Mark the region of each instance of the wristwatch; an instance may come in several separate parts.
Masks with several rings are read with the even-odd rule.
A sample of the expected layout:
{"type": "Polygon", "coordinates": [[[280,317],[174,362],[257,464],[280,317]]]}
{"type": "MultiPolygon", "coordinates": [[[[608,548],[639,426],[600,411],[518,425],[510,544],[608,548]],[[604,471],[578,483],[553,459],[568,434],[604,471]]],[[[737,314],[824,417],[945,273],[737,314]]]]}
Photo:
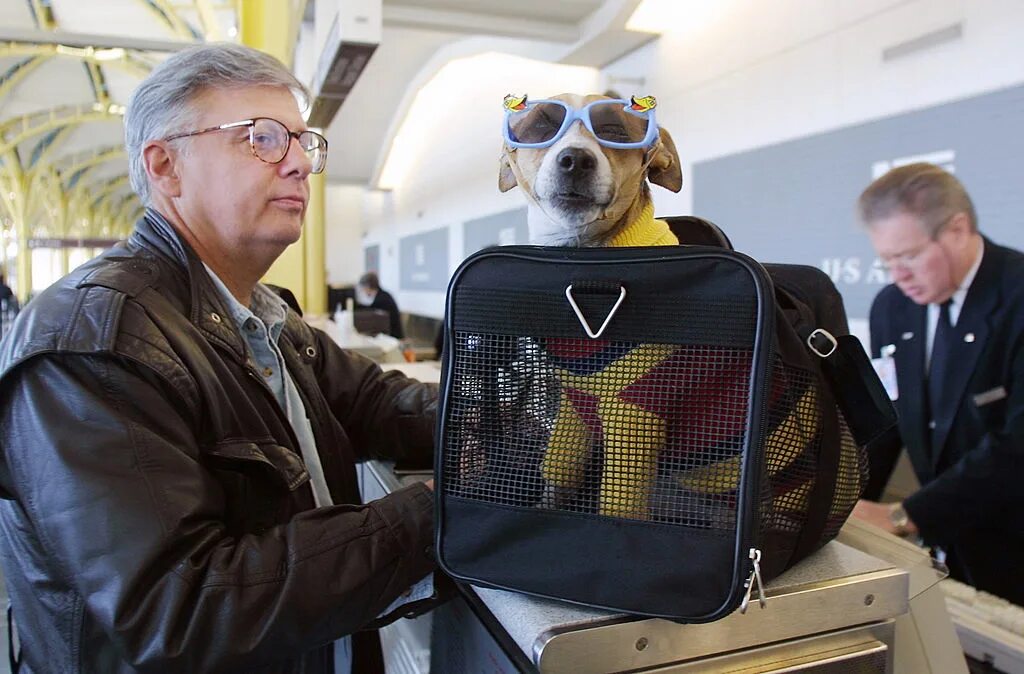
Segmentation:
{"type": "Polygon", "coordinates": [[[907,526],[910,520],[908,515],[901,503],[898,502],[891,505],[888,514],[889,520],[895,530],[896,535],[902,536],[907,533],[907,526]]]}

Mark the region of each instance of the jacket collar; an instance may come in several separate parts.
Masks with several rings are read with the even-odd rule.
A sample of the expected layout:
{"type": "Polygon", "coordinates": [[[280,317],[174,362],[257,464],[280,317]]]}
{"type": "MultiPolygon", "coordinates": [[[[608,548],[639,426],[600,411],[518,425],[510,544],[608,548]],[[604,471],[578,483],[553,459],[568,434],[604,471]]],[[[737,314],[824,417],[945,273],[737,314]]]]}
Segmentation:
{"type": "Polygon", "coordinates": [[[240,361],[244,361],[246,354],[244,343],[233,323],[228,310],[197,254],[178,234],[168,220],[155,209],[147,207],[129,239],[129,244],[151,252],[173,268],[180,282],[168,290],[176,295],[184,304],[184,310],[193,324],[211,341],[220,344],[235,354],[240,361]]]}

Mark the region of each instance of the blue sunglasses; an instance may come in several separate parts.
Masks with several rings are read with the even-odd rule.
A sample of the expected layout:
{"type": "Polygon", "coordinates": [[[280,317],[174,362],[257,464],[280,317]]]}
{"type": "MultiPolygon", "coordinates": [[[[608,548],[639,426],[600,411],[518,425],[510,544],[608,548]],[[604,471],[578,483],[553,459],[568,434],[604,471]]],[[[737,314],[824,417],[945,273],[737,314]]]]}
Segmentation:
{"type": "Polygon", "coordinates": [[[639,101],[650,101],[649,106],[640,105],[637,100],[607,99],[594,101],[578,109],[560,100],[547,100],[529,101],[524,97],[517,101],[511,101],[509,96],[506,100],[503,133],[506,144],[511,148],[546,148],[557,142],[578,119],[602,146],[617,149],[632,149],[649,147],[658,137],[658,127],[655,119],[653,98],[647,97],[639,101]]]}

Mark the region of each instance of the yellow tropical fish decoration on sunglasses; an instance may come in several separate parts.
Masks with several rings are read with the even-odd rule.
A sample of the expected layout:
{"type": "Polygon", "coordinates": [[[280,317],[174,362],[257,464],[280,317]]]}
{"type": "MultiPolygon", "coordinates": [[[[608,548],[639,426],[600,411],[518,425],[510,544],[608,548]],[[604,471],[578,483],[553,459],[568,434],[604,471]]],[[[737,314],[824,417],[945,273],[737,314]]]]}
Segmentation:
{"type": "Polygon", "coordinates": [[[656,98],[650,95],[641,97],[639,98],[635,96],[631,96],[630,105],[631,109],[638,112],[646,112],[654,109],[657,104],[656,98]]]}
{"type": "Polygon", "coordinates": [[[505,109],[514,112],[520,111],[525,109],[527,105],[527,95],[525,94],[521,95],[509,94],[503,98],[503,105],[505,109]]]}

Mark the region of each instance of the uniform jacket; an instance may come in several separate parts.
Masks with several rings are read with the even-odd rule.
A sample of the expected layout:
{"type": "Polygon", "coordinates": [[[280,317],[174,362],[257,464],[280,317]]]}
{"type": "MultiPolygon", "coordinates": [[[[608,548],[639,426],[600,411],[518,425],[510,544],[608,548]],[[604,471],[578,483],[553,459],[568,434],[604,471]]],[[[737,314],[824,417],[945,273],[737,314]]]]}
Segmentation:
{"type": "MultiPolygon", "coordinates": [[[[382,371],[369,360],[340,349],[290,311],[279,344],[309,417],[334,506],[315,509],[307,472],[287,417],[248,360],[245,345],[199,259],[161,219],[146,214],[128,241],[74,271],[26,306],[0,350],[0,497],[0,555],[22,647],[22,672],[221,671],[332,672],[332,640],[364,627],[412,584],[432,570],[432,497],[422,484],[407,488],[369,505],[360,505],[355,462],[373,456],[397,458],[431,452],[437,388],[382,371]]],[[[379,645],[356,635],[353,672],[366,672],[379,662],[379,645]]]]}
{"type": "Polygon", "coordinates": [[[872,354],[877,357],[882,346],[893,344],[899,394],[897,402],[900,433],[922,488],[903,504],[927,542],[948,548],[954,573],[982,589],[1024,602],[1024,587],[1019,581],[1020,557],[1012,551],[1024,551],[1024,513],[1019,494],[1024,480],[1024,254],[995,244],[985,239],[983,260],[971,285],[953,331],[952,368],[947,366],[933,444],[930,439],[924,364],[927,307],[915,304],[892,285],[877,296],[871,311],[872,354]]]}

